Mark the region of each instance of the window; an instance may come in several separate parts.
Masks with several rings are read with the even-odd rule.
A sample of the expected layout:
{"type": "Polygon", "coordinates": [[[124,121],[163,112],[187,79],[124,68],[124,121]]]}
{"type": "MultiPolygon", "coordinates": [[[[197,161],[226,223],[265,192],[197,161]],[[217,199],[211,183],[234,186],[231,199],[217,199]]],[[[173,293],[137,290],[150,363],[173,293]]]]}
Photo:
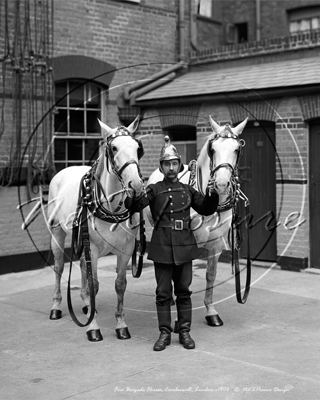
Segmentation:
{"type": "Polygon", "coordinates": [[[234,24],[227,24],[226,27],[226,41],[228,44],[239,43],[247,42],[248,40],[248,24],[246,23],[238,23],[234,24]]]}
{"type": "Polygon", "coordinates": [[[216,21],[220,21],[221,17],[221,3],[220,1],[210,0],[194,0],[196,5],[197,14],[204,17],[216,20],[216,21]]]}
{"type": "Polygon", "coordinates": [[[196,159],[197,155],[196,134],[196,127],[190,126],[178,125],[180,126],[173,126],[166,129],[165,133],[169,135],[171,142],[176,148],[178,152],[181,157],[181,161],[185,164],[188,164],[191,160],[196,159]]]}
{"type": "Polygon", "coordinates": [[[198,12],[198,14],[206,17],[211,18],[212,16],[212,0],[197,0],[198,12]]]}
{"type": "Polygon", "coordinates": [[[102,119],[102,97],[105,92],[102,88],[96,84],[82,80],[72,80],[60,82],[55,85],[55,99],[57,112],[54,119],[54,155],[55,165],[57,172],[66,167],[76,165],[90,165],[98,156],[99,143],[101,139],[101,130],[97,119],[102,119]]]}
{"type": "Polygon", "coordinates": [[[319,5],[314,7],[308,7],[291,10],[288,10],[289,26],[289,30],[292,35],[308,31],[316,30],[320,29],[320,9],[319,5]]]}

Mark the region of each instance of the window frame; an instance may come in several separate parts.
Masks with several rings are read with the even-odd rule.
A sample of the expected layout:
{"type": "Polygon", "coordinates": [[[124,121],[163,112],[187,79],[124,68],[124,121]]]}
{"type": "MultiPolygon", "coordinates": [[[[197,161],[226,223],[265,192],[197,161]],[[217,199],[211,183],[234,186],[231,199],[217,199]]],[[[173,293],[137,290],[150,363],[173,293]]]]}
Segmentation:
{"type": "Polygon", "coordinates": [[[287,10],[288,21],[289,35],[297,35],[303,33],[315,31],[320,29],[320,5],[315,5],[311,6],[300,7],[295,9],[291,9],[287,10]],[[300,26],[304,23],[308,23],[308,29],[293,29],[294,25],[300,26]],[[317,20],[318,28],[313,28],[313,21],[317,20]]]}
{"type": "MultiPolygon", "coordinates": [[[[104,120],[104,105],[106,101],[106,97],[108,92],[108,88],[97,82],[93,81],[88,82],[88,80],[82,79],[66,79],[61,81],[55,82],[55,89],[60,84],[65,84],[66,98],[63,105],[59,105],[59,99],[56,98],[55,114],[58,114],[60,109],[67,113],[66,129],[62,132],[57,131],[55,125],[57,121],[55,115],[54,122],[53,147],[53,157],[55,168],[58,171],[72,165],[91,165],[98,155],[95,158],[95,153],[93,153],[93,158],[89,158],[86,154],[86,140],[95,140],[99,143],[103,137],[101,128],[96,132],[88,130],[88,113],[93,112],[98,112],[97,118],[104,120]],[[83,121],[83,132],[72,132],[70,128],[70,111],[82,111],[83,121]],[[97,107],[87,107],[88,95],[87,91],[90,84],[91,85],[98,89],[99,99],[97,107]],[[72,140],[81,140],[81,158],[70,158],[69,155],[72,148],[68,146],[72,143],[72,140]],[[70,94],[74,91],[83,87],[82,93],[83,101],[80,106],[78,105],[74,106],[70,104],[70,94]],[[64,141],[64,150],[62,150],[63,158],[57,158],[57,152],[56,143],[58,146],[58,141],[64,141]],[[74,86],[70,92],[70,85],[74,86]]],[[[75,153],[78,151],[75,147],[75,153]]],[[[64,95],[60,100],[64,99],[64,95]]]]}

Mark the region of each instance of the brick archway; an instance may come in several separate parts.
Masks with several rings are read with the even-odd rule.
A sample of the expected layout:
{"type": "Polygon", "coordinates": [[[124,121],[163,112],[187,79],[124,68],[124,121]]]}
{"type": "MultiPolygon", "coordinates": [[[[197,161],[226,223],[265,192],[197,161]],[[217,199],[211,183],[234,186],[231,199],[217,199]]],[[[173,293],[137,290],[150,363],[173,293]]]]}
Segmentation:
{"type": "Polygon", "coordinates": [[[89,57],[77,55],[67,55],[53,58],[52,64],[53,68],[53,76],[55,83],[63,80],[78,79],[84,79],[93,80],[109,87],[115,72],[115,68],[113,65],[97,59],[89,57]]]}
{"type": "Polygon", "coordinates": [[[261,100],[257,101],[244,101],[237,103],[233,103],[229,105],[229,109],[231,117],[232,123],[238,122],[243,120],[247,117],[249,117],[249,120],[260,120],[271,121],[275,122],[277,120],[277,116],[276,111],[280,100],[274,99],[270,100],[266,101],[261,100]]]}

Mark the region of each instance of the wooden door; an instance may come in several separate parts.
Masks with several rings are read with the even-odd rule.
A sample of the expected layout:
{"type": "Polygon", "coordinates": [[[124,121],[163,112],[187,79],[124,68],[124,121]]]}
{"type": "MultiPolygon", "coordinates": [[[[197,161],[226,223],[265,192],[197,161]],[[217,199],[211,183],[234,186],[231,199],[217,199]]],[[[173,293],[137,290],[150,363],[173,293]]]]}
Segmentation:
{"type": "MultiPolygon", "coordinates": [[[[276,169],[275,132],[275,124],[267,121],[260,121],[259,126],[255,126],[254,123],[248,123],[240,137],[246,142],[243,152],[239,162],[239,173],[241,189],[248,198],[250,202],[249,208],[253,218],[249,225],[250,255],[251,259],[272,261],[276,261],[276,169]]],[[[244,201],[240,200],[240,219],[242,220],[241,229],[243,240],[241,247],[241,257],[247,258],[247,232],[244,219],[245,215],[244,201]]]]}
{"type": "Polygon", "coordinates": [[[320,268],[320,247],[319,243],[320,233],[320,156],[319,158],[320,150],[320,120],[310,123],[309,128],[310,132],[309,137],[309,196],[310,218],[310,267],[320,268]]]}

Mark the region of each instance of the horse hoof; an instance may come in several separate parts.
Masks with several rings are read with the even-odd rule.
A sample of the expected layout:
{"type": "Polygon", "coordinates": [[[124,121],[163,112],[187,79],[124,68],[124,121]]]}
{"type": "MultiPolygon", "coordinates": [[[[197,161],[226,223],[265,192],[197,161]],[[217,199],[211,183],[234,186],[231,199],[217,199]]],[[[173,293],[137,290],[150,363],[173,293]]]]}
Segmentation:
{"type": "Polygon", "coordinates": [[[87,336],[89,341],[94,342],[102,341],[103,339],[102,335],[101,334],[100,329],[95,329],[97,330],[90,330],[86,332],[87,336]]]}
{"type": "Polygon", "coordinates": [[[175,321],[174,326],[173,332],[176,333],[180,332],[179,331],[179,326],[178,321],[175,321]]]}
{"type": "Polygon", "coordinates": [[[223,324],[223,322],[219,316],[220,315],[210,315],[205,317],[206,320],[208,325],[214,327],[222,326],[223,324]]]}
{"type": "Polygon", "coordinates": [[[50,313],[50,320],[57,320],[62,318],[62,312],[61,310],[53,309],[52,309],[50,313]]]}
{"type": "Polygon", "coordinates": [[[121,340],[130,339],[131,337],[131,336],[127,327],[123,328],[118,328],[114,331],[116,331],[117,338],[121,340]]]}
{"type": "MultiPolygon", "coordinates": [[[[84,315],[85,313],[85,316],[88,312],[89,308],[88,306],[84,306],[82,309],[84,315]]],[[[97,313],[97,310],[94,311],[97,313]]]]}

